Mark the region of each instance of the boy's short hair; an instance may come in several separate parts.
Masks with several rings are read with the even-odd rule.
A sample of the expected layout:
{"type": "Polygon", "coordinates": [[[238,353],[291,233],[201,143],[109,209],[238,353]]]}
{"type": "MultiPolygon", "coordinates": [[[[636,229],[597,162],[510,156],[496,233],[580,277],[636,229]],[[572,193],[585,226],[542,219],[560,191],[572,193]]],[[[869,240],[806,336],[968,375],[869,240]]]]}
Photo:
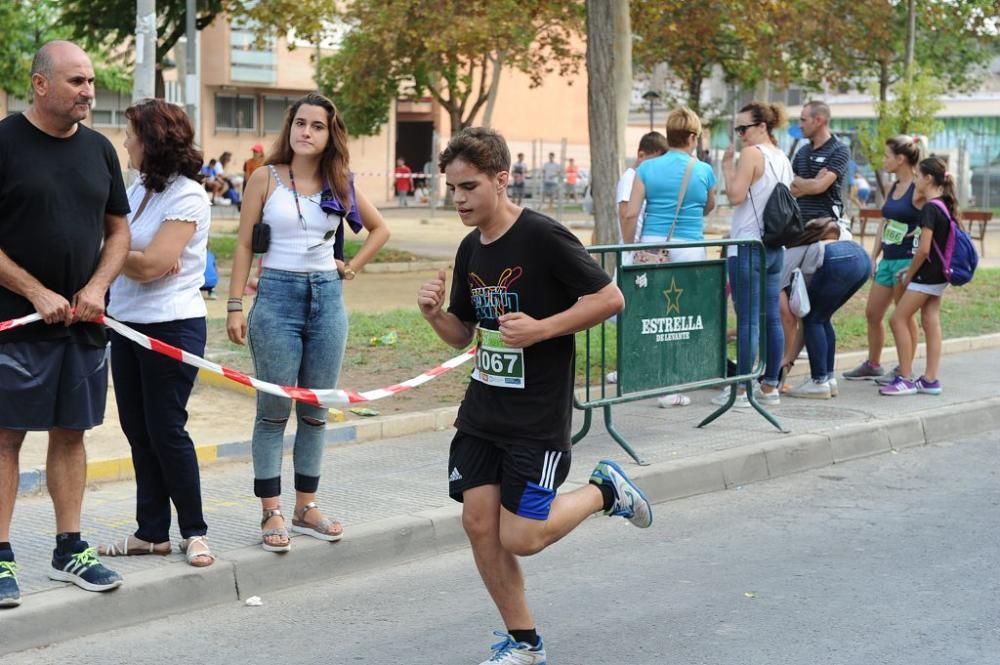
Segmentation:
{"type": "Polygon", "coordinates": [[[439,168],[443,174],[448,165],[457,159],[461,159],[491,177],[500,172],[510,170],[511,159],[509,149],[503,136],[493,129],[482,127],[465,128],[453,136],[439,156],[439,168]]]}
{"type": "Polygon", "coordinates": [[[637,149],[647,155],[658,154],[663,154],[667,152],[669,148],[666,138],[658,132],[652,131],[642,136],[637,149]]]}

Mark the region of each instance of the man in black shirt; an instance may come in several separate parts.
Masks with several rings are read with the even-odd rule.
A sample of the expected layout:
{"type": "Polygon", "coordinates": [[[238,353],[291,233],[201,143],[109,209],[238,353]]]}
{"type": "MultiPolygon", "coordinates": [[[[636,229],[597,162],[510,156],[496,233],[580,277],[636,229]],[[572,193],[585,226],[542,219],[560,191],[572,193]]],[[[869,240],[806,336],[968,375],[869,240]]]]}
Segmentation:
{"type": "Polygon", "coordinates": [[[835,138],[829,130],[830,110],[828,104],[813,100],[803,106],[800,116],[800,125],[804,136],[810,141],[795,154],[792,164],[794,176],[790,190],[797,199],[802,216],[805,221],[822,217],[841,218],[844,208],[842,198],[841,183],[847,170],[850,154],[848,149],[835,138]]]}
{"type": "Polygon", "coordinates": [[[588,516],[598,511],[627,518],[638,527],[648,527],[652,519],[649,502],[615,462],[603,460],[596,467],[587,486],[556,497],[556,490],[568,474],[571,454],[570,431],[575,365],[574,333],[599,323],[624,308],[623,296],[569,230],[540,213],[518,207],[507,198],[511,154],[502,137],[491,129],[473,128],[457,133],[439,159],[462,223],[473,229],[462,242],[456,257],[449,307],[444,311],[446,274],[421,286],[417,300],[423,315],[442,339],[459,349],[477,340],[476,366],[458,415],[449,457],[449,494],[463,505],[463,521],[480,574],[504,621],[506,630],[489,663],[535,665],[546,662],[544,647],[527,604],[518,556],[534,555],[568,534],[588,516]]]}
{"type": "Polygon", "coordinates": [[[48,431],[47,484],[55,508],[57,537],[49,576],[97,592],[119,587],[121,576],[100,564],[93,548],[80,538],[80,514],[86,478],[84,431],[102,422],[107,390],[106,339],[103,327],[88,322],[103,313],[107,289],[122,267],[129,248],[128,205],[120,167],[113,147],[104,137],[79,123],[86,118],[95,96],[93,67],[85,52],[70,42],[54,41],[43,46],[33,60],[31,74],[33,104],[24,114],[13,115],[0,122],[0,322],[38,312],[44,321],[0,334],[0,606],[14,606],[21,602],[9,532],[18,485],[18,456],[26,431],[48,431]]]}

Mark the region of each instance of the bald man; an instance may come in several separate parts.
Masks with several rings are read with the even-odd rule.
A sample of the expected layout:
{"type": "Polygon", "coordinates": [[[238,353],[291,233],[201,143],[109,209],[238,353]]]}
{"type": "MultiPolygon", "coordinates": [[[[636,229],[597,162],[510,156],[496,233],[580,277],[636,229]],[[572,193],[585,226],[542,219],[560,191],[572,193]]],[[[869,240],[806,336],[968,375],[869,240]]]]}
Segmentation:
{"type": "Polygon", "coordinates": [[[86,477],[84,431],[102,423],[107,391],[106,334],[102,326],[87,322],[104,313],[105,294],[124,263],[130,242],[126,216],[129,211],[120,165],[110,141],[80,123],[88,117],[95,96],[93,67],[85,52],[70,42],[56,41],[45,44],[33,58],[31,73],[33,103],[26,112],[0,120],[0,322],[38,312],[44,321],[0,333],[0,608],[20,604],[16,562],[10,542],[10,528],[19,479],[18,456],[27,431],[48,431],[46,477],[56,516],[56,545],[48,574],[52,579],[71,582],[89,591],[107,591],[121,586],[122,578],[99,562],[94,549],[81,539],[80,516],[86,477]]]}

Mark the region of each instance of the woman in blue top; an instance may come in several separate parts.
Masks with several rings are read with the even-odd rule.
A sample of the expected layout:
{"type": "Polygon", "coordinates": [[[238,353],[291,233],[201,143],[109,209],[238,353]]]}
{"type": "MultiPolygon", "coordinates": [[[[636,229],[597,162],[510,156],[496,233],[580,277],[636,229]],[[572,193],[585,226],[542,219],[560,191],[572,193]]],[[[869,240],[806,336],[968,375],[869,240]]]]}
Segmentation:
{"type": "MultiPolygon", "coordinates": [[[[704,216],[715,207],[714,187],[716,180],[711,167],[693,156],[702,130],[700,120],[690,108],[683,107],[673,110],[668,117],[666,128],[668,151],[661,156],[643,161],[637,170],[623,229],[625,243],[636,243],[635,234],[636,223],[644,202],[646,206],[642,234],[638,241],[644,243],[691,242],[704,240],[704,216]],[[679,210],[678,201],[685,174],[690,163],[691,171],[679,210]]],[[[706,256],[705,248],[691,248],[670,250],[670,260],[675,262],[704,260],[706,256]]]]}
{"type": "MultiPolygon", "coordinates": [[[[714,187],[716,180],[710,165],[697,159],[693,154],[698,145],[702,129],[698,116],[689,108],[681,107],[672,111],[668,117],[666,126],[667,152],[660,156],[644,160],[637,169],[622,229],[625,243],[636,243],[635,234],[638,217],[645,210],[641,236],[638,241],[642,243],[695,242],[704,240],[704,216],[715,207],[714,187]]],[[[672,248],[669,253],[669,262],[683,262],[706,260],[705,247],[691,248],[672,248]]],[[[689,397],[674,394],[658,398],[659,407],[690,405],[689,397]]]]}
{"type": "MultiPolygon", "coordinates": [[[[897,136],[886,141],[884,168],[896,177],[882,207],[883,220],[877,235],[882,241],[876,243],[871,256],[873,265],[877,264],[866,307],[867,331],[869,349],[868,358],[855,368],[844,373],[844,379],[861,380],[875,379],[878,384],[887,385],[898,375],[898,367],[887,374],[880,364],[885,335],[883,321],[891,303],[898,303],[906,289],[897,276],[909,267],[918,243],[920,212],[923,202],[915,187],[915,174],[920,158],[919,138],[906,136],[897,136]]],[[[914,340],[918,334],[916,320],[911,317],[906,324],[914,340]]]]}

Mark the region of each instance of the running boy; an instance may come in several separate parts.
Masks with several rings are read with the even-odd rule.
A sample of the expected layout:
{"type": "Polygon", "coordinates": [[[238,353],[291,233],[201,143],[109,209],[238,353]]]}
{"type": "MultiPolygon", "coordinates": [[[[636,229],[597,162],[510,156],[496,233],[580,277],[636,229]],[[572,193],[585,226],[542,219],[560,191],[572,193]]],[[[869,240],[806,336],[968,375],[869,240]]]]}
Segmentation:
{"type": "Polygon", "coordinates": [[[449,458],[449,494],[463,505],[463,523],[481,576],[506,626],[489,662],[510,665],[543,665],[547,657],[527,603],[518,556],[534,555],[566,535],[597,510],[626,518],[640,528],[651,525],[651,505],[616,463],[605,459],[598,463],[587,486],[556,497],[556,490],[568,476],[571,455],[570,432],[574,375],[574,335],[624,309],[622,294],[568,229],[540,213],[518,207],[507,198],[511,157],[503,137],[491,129],[469,128],[454,135],[439,160],[462,223],[473,229],[461,243],[456,257],[449,307],[445,310],[445,271],[419,289],[418,302],[421,312],[442,339],[459,349],[477,340],[476,366],[459,412],[449,458]]]}

